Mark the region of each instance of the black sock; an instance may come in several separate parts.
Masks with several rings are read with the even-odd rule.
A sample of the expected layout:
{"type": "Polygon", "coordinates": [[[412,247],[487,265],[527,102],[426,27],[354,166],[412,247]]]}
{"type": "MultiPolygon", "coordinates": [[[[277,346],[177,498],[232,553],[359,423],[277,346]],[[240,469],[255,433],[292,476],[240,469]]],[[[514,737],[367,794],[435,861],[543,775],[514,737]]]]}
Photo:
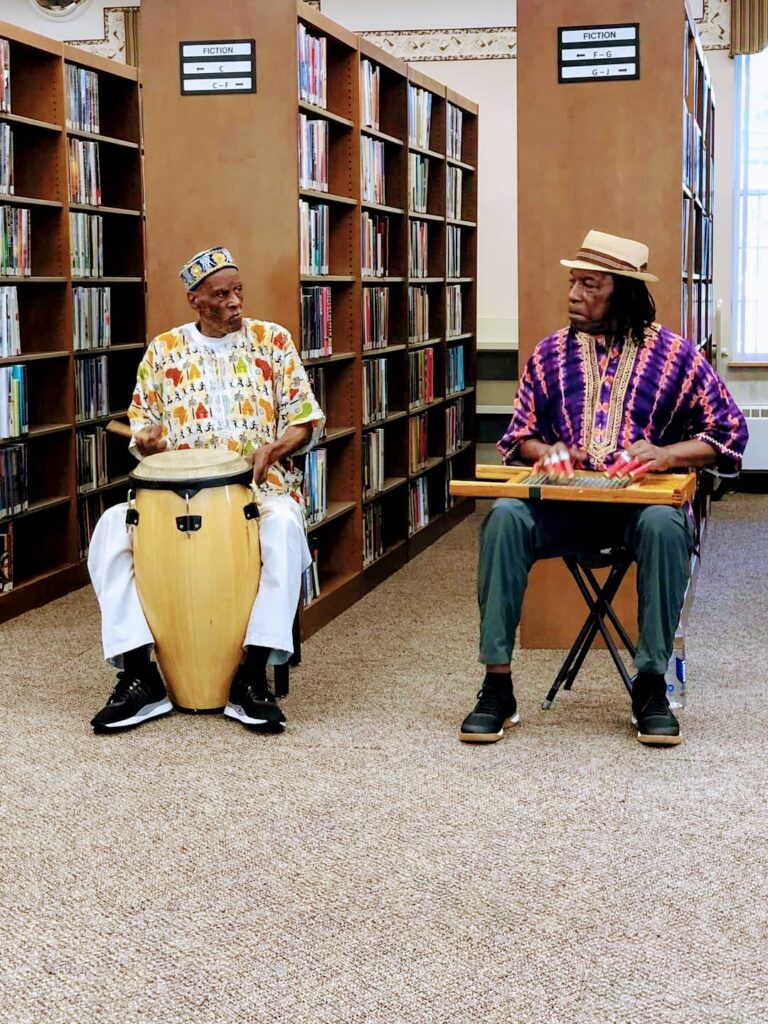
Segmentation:
{"type": "Polygon", "coordinates": [[[245,648],[246,656],[243,665],[246,672],[259,680],[266,680],[266,667],[271,648],[250,645],[245,648]]]}
{"type": "Polygon", "coordinates": [[[139,675],[143,672],[149,669],[150,664],[149,653],[149,645],[144,645],[133,650],[123,653],[123,662],[124,670],[130,675],[139,675]]]}
{"type": "Polygon", "coordinates": [[[487,672],[482,686],[494,685],[497,688],[504,689],[508,688],[512,691],[512,679],[511,672],[487,672]]]}

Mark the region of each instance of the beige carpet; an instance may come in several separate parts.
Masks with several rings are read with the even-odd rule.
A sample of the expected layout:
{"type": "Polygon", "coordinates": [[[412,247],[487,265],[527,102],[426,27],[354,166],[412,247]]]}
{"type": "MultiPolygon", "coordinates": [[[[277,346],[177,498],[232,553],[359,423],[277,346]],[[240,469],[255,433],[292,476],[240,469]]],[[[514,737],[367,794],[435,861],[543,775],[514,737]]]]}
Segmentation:
{"type": "Polygon", "coordinates": [[[284,736],[257,736],[220,717],[173,716],[122,736],[94,737],[86,722],[108,693],[112,675],[100,661],[96,604],[89,588],[0,628],[0,1023],[5,1024],[215,1024],[276,1021],[304,1024],[460,1024],[464,1022],[746,1024],[768,1022],[766,650],[768,497],[739,495],[717,505],[688,638],[689,706],[683,717],[685,744],[661,751],[637,745],[628,725],[628,702],[604,654],[592,654],[575,688],[546,713],[538,709],[561,655],[523,651],[514,665],[523,723],[495,747],[464,747],[454,737],[478,684],[473,586],[479,516],[470,519],[308,643],[286,707],[291,726],[284,736]]]}

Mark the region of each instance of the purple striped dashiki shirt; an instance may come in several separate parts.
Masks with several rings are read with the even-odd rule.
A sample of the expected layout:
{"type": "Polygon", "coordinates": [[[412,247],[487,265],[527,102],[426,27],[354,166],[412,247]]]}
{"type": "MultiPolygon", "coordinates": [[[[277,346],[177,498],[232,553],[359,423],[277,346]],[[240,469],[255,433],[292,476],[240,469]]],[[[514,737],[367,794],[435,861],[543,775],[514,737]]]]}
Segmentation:
{"type": "Polygon", "coordinates": [[[642,346],[629,341],[608,346],[609,340],[566,327],[541,341],[534,350],[521,377],[509,426],[497,446],[508,465],[514,460],[524,439],[534,438],[551,445],[558,441],[589,452],[585,468],[599,470],[626,446],[642,438],[659,447],[694,439],[706,442],[718,453],[717,468],[723,472],[737,472],[748,437],[745,419],[717,373],[691,342],[656,322],[646,329],[642,346]]]}

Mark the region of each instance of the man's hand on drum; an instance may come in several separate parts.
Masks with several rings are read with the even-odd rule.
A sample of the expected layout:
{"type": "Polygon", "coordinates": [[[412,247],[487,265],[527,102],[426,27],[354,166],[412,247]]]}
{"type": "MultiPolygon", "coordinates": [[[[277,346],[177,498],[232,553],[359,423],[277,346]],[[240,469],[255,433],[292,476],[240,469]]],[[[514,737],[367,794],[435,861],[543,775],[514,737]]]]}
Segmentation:
{"type": "Polygon", "coordinates": [[[576,469],[580,468],[588,453],[584,450],[579,448],[569,448],[564,442],[557,442],[553,445],[547,445],[540,441],[535,453],[536,460],[533,465],[533,472],[543,471],[554,477],[573,478],[576,469]]]}
{"type": "Polygon", "coordinates": [[[268,470],[275,460],[273,456],[274,444],[268,443],[256,449],[246,457],[253,468],[253,478],[256,485],[262,485],[266,480],[268,470]]]}
{"type": "Polygon", "coordinates": [[[168,446],[166,441],[162,436],[162,427],[155,425],[144,427],[135,433],[134,440],[139,453],[144,457],[167,450],[168,446]]]}

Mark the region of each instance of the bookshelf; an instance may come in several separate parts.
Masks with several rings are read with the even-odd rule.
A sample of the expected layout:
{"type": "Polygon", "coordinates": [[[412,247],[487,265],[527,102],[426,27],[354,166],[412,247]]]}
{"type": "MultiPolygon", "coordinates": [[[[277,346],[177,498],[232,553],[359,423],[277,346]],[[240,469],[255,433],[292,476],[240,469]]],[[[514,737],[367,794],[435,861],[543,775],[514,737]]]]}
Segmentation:
{"type": "Polygon", "coordinates": [[[338,25],[312,7],[292,0],[251,10],[234,0],[223,0],[214,11],[172,0],[142,11],[149,336],[189,317],[168,270],[208,244],[227,244],[239,259],[246,291],[246,314],[283,323],[307,353],[301,357],[314,378],[328,418],[324,454],[310,463],[310,546],[317,555],[318,596],[312,595],[301,613],[304,636],[314,632],[467,515],[473,503],[449,504],[447,478],[474,472],[476,286],[477,106],[338,25]],[[219,37],[223,22],[232,38],[255,38],[259,65],[258,93],[248,96],[180,97],[178,85],[178,42],[219,37]],[[448,282],[446,172],[449,165],[462,170],[463,207],[449,226],[460,228],[461,275],[448,282]],[[410,88],[432,97],[430,139],[410,141],[408,110],[410,88]],[[430,317],[422,336],[409,329],[409,296],[413,288],[428,296],[430,317]],[[462,111],[462,149],[449,159],[446,150],[448,106],[462,111]],[[432,370],[429,397],[411,407],[410,395],[427,349],[432,370]],[[409,458],[412,424],[426,416],[426,455],[416,466],[409,458]],[[424,209],[411,201],[416,156],[429,167],[424,209]],[[451,338],[446,333],[449,283],[460,290],[462,319],[451,338]],[[175,140],[194,137],[201,158],[193,182],[175,140]],[[429,521],[413,522],[414,493],[428,498],[429,521]],[[314,55],[312,67],[299,77],[298,33],[303,50],[314,55]],[[426,264],[417,266],[419,240],[412,226],[418,224],[427,240],[426,264]],[[269,136],[269,161],[261,159],[253,140],[269,136]],[[165,182],[182,177],[186,188],[175,195],[165,182]],[[327,74],[317,75],[317,54],[326,56],[327,74]],[[297,135],[305,140],[297,161],[297,135]]]}
{"type": "Polygon", "coordinates": [[[0,208],[22,211],[28,222],[29,259],[21,274],[0,275],[0,289],[13,294],[18,313],[18,333],[0,359],[0,374],[5,367],[23,367],[26,414],[20,433],[0,437],[0,467],[8,468],[11,451],[23,451],[25,474],[16,475],[12,502],[0,502],[0,557],[12,539],[13,588],[0,581],[0,622],[41,604],[87,581],[84,557],[88,537],[81,532],[89,501],[95,514],[122,497],[129,460],[123,444],[101,437],[102,468],[91,495],[83,494],[83,434],[96,433],[113,414],[123,415],[130,400],[137,362],[145,343],[143,228],[138,74],[133,70],[0,21],[0,39],[7,40],[10,65],[10,103],[0,103],[0,128],[13,134],[13,194],[0,194],[0,208]],[[100,217],[104,259],[100,277],[79,275],[73,266],[74,224],[89,226],[100,217]],[[92,87],[98,90],[99,122],[73,127],[71,116],[72,75],[88,71],[92,87]],[[97,305],[87,319],[94,332],[75,339],[76,303],[92,305],[88,297],[98,287],[111,293],[111,336],[104,328],[104,306],[97,305]],[[97,415],[77,404],[77,378],[90,377],[90,366],[102,365],[103,410],[97,415]],[[74,139],[89,144],[79,152],[99,161],[99,191],[77,194],[75,178],[78,170],[74,139]]]}
{"type": "Polygon", "coordinates": [[[709,72],[698,37],[690,20],[686,17],[683,29],[683,108],[682,135],[683,139],[681,285],[681,331],[694,342],[711,363],[714,358],[712,334],[714,314],[713,271],[714,144],[715,132],[715,101],[709,72]]]}
{"type": "MultiPolygon", "coordinates": [[[[711,82],[691,11],[685,0],[643,5],[618,5],[612,0],[580,0],[577,18],[567,0],[518,0],[518,163],[520,282],[520,363],[523,367],[537,342],[567,322],[567,272],[559,264],[560,257],[572,257],[590,228],[641,240],[650,246],[650,268],[660,279],[649,286],[657,305],[657,320],[689,337],[708,356],[711,352],[712,309],[711,236],[713,208],[714,104],[711,82]],[[615,25],[623,21],[639,24],[640,79],[559,84],[555,56],[559,27],[615,25]],[[585,143],[596,156],[588,161],[563,156],[583,152],[585,143]]],[[[569,648],[583,621],[583,602],[559,559],[536,563],[531,574],[521,620],[521,642],[526,647],[569,648]],[[550,610],[556,593],[558,615],[550,610]]],[[[630,572],[614,604],[624,624],[636,622],[635,571],[630,572]]]]}

